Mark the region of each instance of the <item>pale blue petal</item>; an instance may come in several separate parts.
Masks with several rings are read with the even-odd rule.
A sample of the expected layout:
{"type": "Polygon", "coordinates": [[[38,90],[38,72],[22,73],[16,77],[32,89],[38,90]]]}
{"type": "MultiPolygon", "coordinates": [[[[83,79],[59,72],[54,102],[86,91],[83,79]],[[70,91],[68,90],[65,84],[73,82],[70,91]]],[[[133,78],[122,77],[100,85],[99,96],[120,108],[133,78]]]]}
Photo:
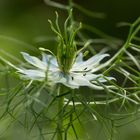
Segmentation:
{"type": "Polygon", "coordinates": [[[100,74],[96,74],[88,73],[84,73],[83,75],[87,80],[92,81],[90,80],[95,80],[102,75],[100,74]]]}
{"type": "Polygon", "coordinates": [[[32,80],[36,80],[41,81],[45,79],[45,72],[38,70],[31,70],[21,69],[18,71],[21,75],[21,77],[27,79],[32,80]]]}
{"type": "Polygon", "coordinates": [[[72,73],[67,76],[67,81],[64,83],[62,83],[68,87],[73,88],[71,89],[78,88],[81,86],[86,86],[94,89],[101,90],[103,89],[103,87],[95,85],[96,84],[93,84],[88,80],[84,77],[79,76],[79,74],[77,75],[72,73]]]}
{"type": "Polygon", "coordinates": [[[104,77],[97,78],[97,82],[98,81],[102,83],[107,82],[111,80],[117,80],[113,77],[108,77],[104,76],[104,77]]]}
{"type": "Polygon", "coordinates": [[[57,61],[55,57],[51,55],[48,55],[44,53],[42,53],[42,61],[47,64],[50,63],[51,65],[51,67],[58,67],[57,61]]]}
{"type": "Polygon", "coordinates": [[[47,64],[46,64],[36,57],[32,56],[31,56],[28,54],[24,52],[21,52],[21,53],[26,61],[36,67],[40,69],[45,70],[47,69],[47,64]]]}
{"type": "Polygon", "coordinates": [[[74,84],[72,84],[64,82],[62,84],[66,86],[67,87],[71,88],[72,89],[77,89],[81,86],[74,84]]]}
{"type": "Polygon", "coordinates": [[[59,83],[63,83],[61,84],[66,83],[66,79],[64,75],[60,70],[55,70],[57,71],[49,71],[48,76],[52,82],[52,83],[56,84],[59,83]]]}
{"type": "Polygon", "coordinates": [[[75,66],[80,64],[83,63],[83,53],[79,53],[77,57],[76,58],[74,65],[75,66]]]}
{"type": "Polygon", "coordinates": [[[106,57],[110,55],[108,54],[98,54],[92,57],[86,61],[83,62],[83,63],[76,65],[75,63],[75,66],[73,66],[71,71],[88,71],[92,69],[93,69],[93,68],[98,66],[101,60],[102,60],[106,57]]]}

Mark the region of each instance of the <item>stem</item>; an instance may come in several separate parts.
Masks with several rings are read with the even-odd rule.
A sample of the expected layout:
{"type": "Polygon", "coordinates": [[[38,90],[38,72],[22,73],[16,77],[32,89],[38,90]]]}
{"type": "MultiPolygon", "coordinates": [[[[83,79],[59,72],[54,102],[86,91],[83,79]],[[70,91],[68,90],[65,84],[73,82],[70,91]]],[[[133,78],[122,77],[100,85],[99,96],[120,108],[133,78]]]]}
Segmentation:
{"type": "MultiPolygon", "coordinates": [[[[58,98],[58,111],[57,124],[57,132],[58,130],[57,135],[57,140],[63,140],[63,110],[64,100],[64,96],[62,96],[58,98]]],[[[62,94],[60,93],[61,85],[58,85],[57,94],[58,95],[62,94]]]]}
{"type": "MultiPolygon", "coordinates": [[[[69,6],[68,13],[70,14],[72,7],[73,9],[72,2],[74,1],[70,0],[69,1],[69,6]]],[[[73,13],[70,20],[71,23],[69,24],[72,25],[74,19],[73,18],[73,13]]]]}

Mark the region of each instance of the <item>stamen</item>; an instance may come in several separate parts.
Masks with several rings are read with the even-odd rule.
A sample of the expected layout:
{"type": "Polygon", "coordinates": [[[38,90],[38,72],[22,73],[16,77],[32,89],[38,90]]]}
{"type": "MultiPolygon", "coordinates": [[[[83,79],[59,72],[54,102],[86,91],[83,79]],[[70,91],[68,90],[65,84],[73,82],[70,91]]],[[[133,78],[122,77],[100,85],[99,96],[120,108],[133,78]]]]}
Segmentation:
{"type": "Polygon", "coordinates": [[[87,70],[87,66],[86,68],[83,69],[86,70],[87,70]]]}
{"type": "Polygon", "coordinates": [[[83,76],[86,76],[86,73],[84,73],[83,76]]]}
{"type": "Polygon", "coordinates": [[[74,79],[73,75],[72,77],[71,77],[73,81],[74,79]]]}

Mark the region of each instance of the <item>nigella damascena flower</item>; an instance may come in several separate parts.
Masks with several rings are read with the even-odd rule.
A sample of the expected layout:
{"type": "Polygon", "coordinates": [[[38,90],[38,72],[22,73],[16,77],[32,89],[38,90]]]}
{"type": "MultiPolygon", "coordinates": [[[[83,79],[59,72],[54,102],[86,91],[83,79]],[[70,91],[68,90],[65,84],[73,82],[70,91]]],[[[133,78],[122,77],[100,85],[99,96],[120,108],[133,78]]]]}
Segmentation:
{"type": "MultiPolygon", "coordinates": [[[[42,60],[38,59],[37,57],[31,56],[28,54],[24,52],[22,52],[22,54],[25,60],[35,68],[32,69],[18,68],[18,72],[19,72],[22,78],[29,80],[45,81],[46,80],[50,81],[50,83],[56,84],[60,83],[68,87],[73,89],[78,88],[81,86],[87,86],[94,89],[102,90],[104,88],[98,83],[103,83],[107,82],[107,78],[109,80],[115,79],[112,77],[108,77],[104,76],[101,74],[96,74],[102,64],[99,63],[106,57],[110,55],[106,54],[97,54],[94,56],[85,61],[83,59],[83,54],[81,53],[76,57],[74,62],[70,70],[66,72],[65,72],[60,69],[56,59],[55,56],[49,55],[45,54],[47,53],[42,53],[42,60]]],[[[110,87],[112,86],[108,86],[106,87],[110,87]]]]}
{"type": "MultiPolygon", "coordinates": [[[[22,54],[24,58],[30,65],[34,66],[33,69],[17,68],[16,67],[12,65],[13,67],[17,69],[20,74],[22,78],[29,80],[46,81],[52,85],[60,83],[64,85],[73,89],[78,88],[81,86],[88,86],[88,87],[100,90],[104,89],[103,87],[104,83],[115,78],[110,77],[107,77],[102,74],[97,74],[101,67],[102,69],[103,64],[99,63],[106,57],[110,55],[106,54],[97,54],[89,59],[85,61],[83,59],[83,54],[79,52],[81,52],[84,48],[85,50],[86,45],[82,48],[79,50],[77,50],[75,39],[76,34],[82,26],[81,22],[78,27],[75,24],[71,23],[72,10],[71,10],[68,17],[65,22],[64,25],[64,30],[62,31],[60,30],[58,22],[58,15],[56,11],[56,19],[55,23],[56,25],[53,24],[51,20],[49,20],[50,26],[52,30],[57,36],[57,42],[58,42],[56,50],[56,57],[55,55],[49,55],[43,52],[42,55],[42,60],[39,59],[24,52],[22,52],[22,54]]],[[[52,54],[54,54],[53,53],[48,50],[41,48],[41,50],[50,52],[52,54]]],[[[109,87],[113,87],[111,86],[106,86],[109,87]]]]}

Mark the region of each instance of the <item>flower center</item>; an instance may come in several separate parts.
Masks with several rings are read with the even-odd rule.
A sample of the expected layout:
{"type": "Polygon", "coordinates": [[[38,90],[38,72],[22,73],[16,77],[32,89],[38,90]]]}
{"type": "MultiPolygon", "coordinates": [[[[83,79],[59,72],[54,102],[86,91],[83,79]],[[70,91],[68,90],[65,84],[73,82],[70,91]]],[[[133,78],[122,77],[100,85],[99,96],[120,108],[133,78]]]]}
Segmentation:
{"type": "Polygon", "coordinates": [[[71,69],[76,57],[76,52],[77,52],[75,43],[71,44],[68,43],[67,46],[62,42],[60,42],[58,46],[57,53],[57,59],[60,70],[65,74],[69,72],[70,70],[71,69]]]}
{"type": "Polygon", "coordinates": [[[64,25],[64,29],[63,32],[60,30],[58,22],[58,15],[56,11],[56,22],[55,20],[56,26],[54,26],[52,22],[49,20],[48,20],[51,26],[52,31],[56,34],[57,34],[58,43],[57,48],[57,60],[60,70],[65,74],[69,72],[70,70],[71,69],[76,57],[77,50],[75,42],[75,38],[76,34],[80,29],[82,26],[81,22],[78,27],[73,23],[72,22],[71,20],[72,16],[72,9],[71,9],[68,17],[65,21],[64,25]]]}

